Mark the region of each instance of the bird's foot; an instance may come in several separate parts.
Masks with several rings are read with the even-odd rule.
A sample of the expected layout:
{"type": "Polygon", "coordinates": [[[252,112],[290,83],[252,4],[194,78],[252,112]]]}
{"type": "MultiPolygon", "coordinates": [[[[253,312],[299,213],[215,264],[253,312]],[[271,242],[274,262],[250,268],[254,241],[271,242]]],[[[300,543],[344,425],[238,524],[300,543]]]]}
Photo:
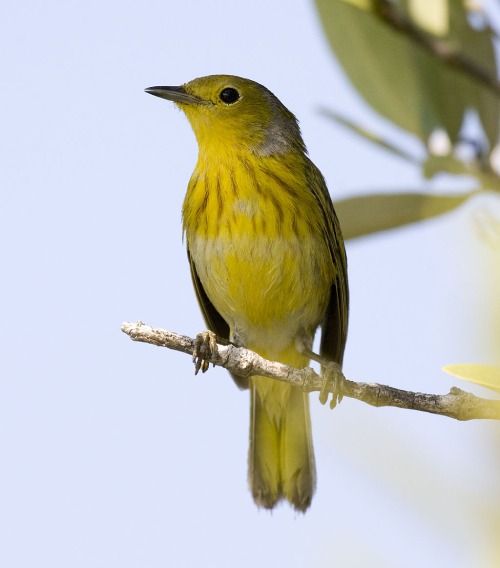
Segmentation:
{"type": "Polygon", "coordinates": [[[323,374],[323,385],[319,397],[320,402],[324,405],[327,402],[329,394],[332,393],[332,398],[330,402],[330,408],[333,409],[342,401],[345,381],[346,380],[340,366],[334,362],[329,362],[324,369],[323,374]]]}
{"type": "Polygon", "coordinates": [[[204,374],[208,370],[211,358],[217,354],[217,336],[211,331],[208,330],[197,334],[194,344],[193,355],[193,362],[195,365],[195,376],[201,369],[204,374]]]}

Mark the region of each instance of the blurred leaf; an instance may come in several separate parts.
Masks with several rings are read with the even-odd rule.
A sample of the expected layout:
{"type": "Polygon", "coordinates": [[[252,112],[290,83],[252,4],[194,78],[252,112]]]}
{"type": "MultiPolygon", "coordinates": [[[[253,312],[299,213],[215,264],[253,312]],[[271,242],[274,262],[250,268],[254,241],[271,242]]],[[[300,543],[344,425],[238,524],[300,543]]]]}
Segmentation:
{"type": "Polygon", "coordinates": [[[372,0],[344,0],[347,2],[361,9],[367,10],[371,10],[372,8],[372,0]]]}
{"type": "MultiPolygon", "coordinates": [[[[369,2],[349,0],[315,0],[325,32],[332,48],[352,83],[364,99],[377,111],[401,127],[419,136],[424,142],[436,128],[445,128],[453,144],[457,141],[465,112],[469,108],[477,110],[492,147],[498,138],[500,104],[498,99],[483,85],[451,67],[424,49],[409,37],[393,29],[374,12],[375,1],[369,2]]],[[[459,52],[496,76],[496,64],[490,30],[476,30],[469,25],[463,0],[401,0],[391,5],[420,32],[426,32],[429,39],[436,42],[444,52],[459,52]]]]}
{"type": "Polygon", "coordinates": [[[422,171],[425,178],[430,179],[436,175],[444,172],[456,175],[467,175],[475,177],[476,181],[480,183],[481,187],[485,189],[500,190],[500,177],[491,171],[480,169],[477,164],[469,164],[457,158],[451,153],[446,155],[429,155],[427,159],[422,163],[422,171]]]}
{"type": "Polygon", "coordinates": [[[425,178],[429,179],[440,173],[445,172],[457,175],[465,175],[471,173],[465,163],[450,154],[441,156],[435,155],[429,155],[428,159],[423,164],[423,174],[425,178]]]}
{"type": "Polygon", "coordinates": [[[443,367],[444,371],[456,377],[485,387],[500,393],[500,367],[475,364],[456,364],[443,367]]]}
{"type": "Polygon", "coordinates": [[[422,193],[388,194],[365,195],[346,199],[335,202],[335,208],[341,224],[343,234],[345,239],[350,239],[402,226],[440,215],[455,209],[477,192],[450,195],[433,195],[422,193]]]}
{"type": "MultiPolygon", "coordinates": [[[[500,251],[500,219],[498,219],[492,214],[490,210],[486,208],[475,210],[473,218],[474,223],[477,233],[482,239],[483,243],[487,244],[497,255],[500,251]]],[[[500,284],[500,266],[496,257],[494,266],[497,270],[498,274],[497,277],[500,284]]],[[[497,309],[500,314],[500,303],[496,297],[494,303],[498,305],[497,309]]],[[[497,332],[500,341],[500,326],[497,332]]]]}
{"type": "MultiPolygon", "coordinates": [[[[487,27],[481,30],[474,29],[470,26],[463,0],[450,0],[452,8],[450,15],[452,33],[451,38],[459,47],[459,51],[469,60],[476,63],[495,78],[498,72],[493,41],[493,36],[491,28],[487,27]]],[[[465,89],[464,96],[467,108],[472,108],[477,111],[491,150],[497,144],[499,135],[500,121],[500,102],[499,97],[470,77],[462,76],[463,85],[465,89]]],[[[448,105],[455,95],[452,90],[448,94],[448,105]]],[[[463,88],[460,84],[458,88],[463,88]]]]}
{"type": "Polygon", "coordinates": [[[449,31],[449,7],[448,0],[408,0],[408,7],[409,15],[414,22],[425,31],[436,36],[445,36],[449,31]]]}
{"type": "Polygon", "coordinates": [[[321,111],[325,116],[335,121],[353,132],[369,141],[378,145],[384,149],[414,164],[419,165],[421,164],[420,160],[389,142],[390,141],[385,140],[375,133],[357,124],[344,116],[339,114],[334,111],[325,109],[321,111]]]}

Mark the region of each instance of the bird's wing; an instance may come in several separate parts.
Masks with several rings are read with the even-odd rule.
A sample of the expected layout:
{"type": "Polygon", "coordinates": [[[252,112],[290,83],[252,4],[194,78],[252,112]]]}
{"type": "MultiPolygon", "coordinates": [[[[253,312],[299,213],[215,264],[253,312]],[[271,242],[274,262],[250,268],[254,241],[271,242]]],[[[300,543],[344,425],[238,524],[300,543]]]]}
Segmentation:
{"type": "Polygon", "coordinates": [[[312,182],[311,189],[319,204],[323,215],[325,231],[325,235],[336,272],[331,288],[329,302],[322,325],[322,333],[320,347],[320,355],[326,359],[342,365],[347,336],[349,301],[347,269],[347,260],[340,225],[331,200],[324,178],[318,169],[310,161],[311,169],[311,178],[312,182]]]}
{"type": "MultiPolygon", "coordinates": [[[[192,259],[188,247],[187,251],[190,267],[192,279],[194,286],[198,302],[202,312],[205,321],[209,329],[216,334],[218,338],[225,340],[229,343],[230,328],[227,323],[213,305],[207,295],[204,289],[196,270],[196,267],[192,259]]],[[[248,378],[239,376],[231,373],[232,378],[240,389],[246,389],[250,386],[248,378]]]]}

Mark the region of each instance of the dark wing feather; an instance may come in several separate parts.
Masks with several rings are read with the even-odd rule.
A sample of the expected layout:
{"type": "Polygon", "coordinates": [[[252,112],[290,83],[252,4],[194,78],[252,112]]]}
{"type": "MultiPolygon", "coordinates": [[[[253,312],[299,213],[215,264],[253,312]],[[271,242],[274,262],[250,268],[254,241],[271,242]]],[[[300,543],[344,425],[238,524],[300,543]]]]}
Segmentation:
{"type": "Polygon", "coordinates": [[[326,184],[322,175],[312,162],[310,162],[311,189],[317,200],[323,215],[326,239],[329,247],[336,273],[331,289],[329,302],[322,325],[322,333],[320,347],[320,355],[326,359],[342,365],[347,335],[349,303],[347,268],[347,260],[340,225],[333,206],[326,184]]]}
{"type": "MultiPolygon", "coordinates": [[[[197,273],[196,268],[188,249],[187,251],[191,272],[192,279],[194,286],[198,302],[202,312],[205,321],[209,329],[213,332],[220,338],[229,342],[230,329],[227,323],[213,305],[207,295],[197,273]]],[[[235,375],[231,373],[232,378],[240,389],[247,389],[249,385],[248,378],[235,375]]]]}

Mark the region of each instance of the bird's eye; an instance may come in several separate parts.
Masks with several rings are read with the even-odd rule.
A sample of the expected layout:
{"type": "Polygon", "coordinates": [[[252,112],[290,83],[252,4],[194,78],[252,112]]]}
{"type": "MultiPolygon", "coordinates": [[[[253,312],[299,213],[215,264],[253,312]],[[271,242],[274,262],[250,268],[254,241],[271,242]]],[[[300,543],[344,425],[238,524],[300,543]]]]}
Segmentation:
{"type": "Polygon", "coordinates": [[[222,90],[219,96],[221,100],[222,101],[226,104],[232,104],[236,102],[240,97],[239,93],[236,89],[229,87],[222,90]]]}

